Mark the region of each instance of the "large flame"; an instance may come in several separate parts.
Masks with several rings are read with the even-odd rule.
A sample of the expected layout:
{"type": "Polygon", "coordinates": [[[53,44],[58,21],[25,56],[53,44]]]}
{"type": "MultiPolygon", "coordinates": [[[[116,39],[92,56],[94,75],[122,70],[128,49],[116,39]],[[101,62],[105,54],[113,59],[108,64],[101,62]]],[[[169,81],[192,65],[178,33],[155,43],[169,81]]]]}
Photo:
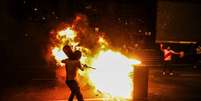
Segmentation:
{"type": "Polygon", "coordinates": [[[97,89],[110,94],[113,96],[126,97],[131,97],[130,94],[132,91],[133,90],[132,85],[132,80],[130,76],[129,75],[132,71],[133,73],[133,64],[137,64],[140,62],[136,60],[129,59],[125,56],[120,53],[112,51],[113,50],[109,50],[107,51],[102,51],[98,54],[97,58],[95,58],[93,63],[92,66],[96,68],[96,70],[91,72],[90,74],[90,78],[94,83],[97,88],[97,89]]]}
{"type": "Polygon", "coordinates": [[[112,51],[112,49],[108,48],[109,45],[105,39],[101,36],[100,35],[97,41],[99,47],[97,48],[96,53],[95,55],[89,54],[92,50],[89,48],[85,48],[79,45],[78,47],[79,42],[75,40],[78,36],[76,30],[69,26],[61,30],[57,31],[56,32],[56,37],[54,37],[57,41],[51,47],[51,51],[52,55],[56,61],[56,63],[61,65],[61,61],[67,58],[68,58],[65,54],[62,49],[64,45],[68,45],[72,47],[73,50],[77,50],[77,49],[81,50],[84,54],[84,55],[81,59],[81,63],[89,65],[96,69],[89,72],[90,71],[88,71],[84,73],[78,72],[82,74],[82,76],[86,76],[91,84],[92,85],[99,91],[103,92],[102,93],[111,95],[113,97],[131,97],[130,95],[133,89],[131,75],[133,71],[133,65],[136,64],[140,64],[140,61],[134,59],[130,59],[128,58],[124,55],[119,52],[112,51]]]}

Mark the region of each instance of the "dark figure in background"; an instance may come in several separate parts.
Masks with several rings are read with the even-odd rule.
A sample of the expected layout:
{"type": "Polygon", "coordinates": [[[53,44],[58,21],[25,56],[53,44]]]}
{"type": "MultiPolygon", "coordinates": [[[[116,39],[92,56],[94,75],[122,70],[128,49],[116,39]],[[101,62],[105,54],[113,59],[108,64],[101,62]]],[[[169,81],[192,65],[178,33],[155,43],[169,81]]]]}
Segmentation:
{"type": "Polygon", "coordinates": [[[65,63],[66,69],[66,83],[69,88],[70,88],[71,92],[70,96],[69,97],[68,101],[73,101],[74,96],[76,96],[78,100],[79,101],[84,101],[83,96],[81,93],[79,85],[77,81],[77,75],[78,69],[81,69],[83,72],[83,67],[82,69],[81,64],[79,60],[80,59],[82,54],[81,54],[80,50],[79,52],[78,50],[73,53],[71,49],[69,51],[69,47],[65,47],[67,48],[63,48],[64,52],[68,55],[69,59],[64,60],[61,62],[65,63]]]}
{"type": "Polygon", "coordinates": [[[167,46],[167,48],[164,48],[162,43],[161,45],[160,43],[160,48],[163,53],[163,61],[164,63],[162,75],[166,75],[166,72],[168,68],[169,74],[170,75],[172,75],[170,76],[174,75],[173,71],[173,67],[171,66],[172,62],[172,55],[175,54],[181,54],[178,52],[174,52],[176,51],[171,50],[170,46],[167,46]]]}
{"type": "Polygon", "coordinates": [[[195,62],[193,67],[196,68],[200,68],[201,62],[201,42],[197,42],[196,45],[195,49],[196,53],[195,58],[195,62]]]}

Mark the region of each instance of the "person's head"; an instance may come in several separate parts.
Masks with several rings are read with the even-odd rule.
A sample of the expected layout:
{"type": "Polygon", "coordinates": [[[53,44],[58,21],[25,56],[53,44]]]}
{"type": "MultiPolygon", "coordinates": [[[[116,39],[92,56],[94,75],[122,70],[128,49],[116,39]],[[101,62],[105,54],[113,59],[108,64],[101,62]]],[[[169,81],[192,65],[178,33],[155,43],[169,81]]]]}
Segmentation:
{"type": "Polygon", "coordinates": [[[66,45],[63,47],[64,54],[65,53],[70,59],[72,57],[73,53],[73,52],[70,46],[66,45]]]}
{"type": "Polygon", "coordinates": [[[169,46],[167,46],[167,49],[170,50],[172,48],[169,46]]]}
{"type": "Polygon", "coordinates": [[[80,59],[82,55],[81,51],[77,50],[74,52],[74,57],[77,61],[78,60],[80,59]]]}

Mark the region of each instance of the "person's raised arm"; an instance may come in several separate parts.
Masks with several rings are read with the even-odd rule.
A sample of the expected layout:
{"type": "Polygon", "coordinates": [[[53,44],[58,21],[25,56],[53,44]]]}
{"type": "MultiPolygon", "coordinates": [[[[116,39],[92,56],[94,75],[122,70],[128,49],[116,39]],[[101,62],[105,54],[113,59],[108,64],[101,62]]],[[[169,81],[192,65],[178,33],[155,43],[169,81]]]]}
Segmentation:
{"type": "Polygon", "coordinates": [[[160,50],[163,51],[164,51],[163,46],[162,42],[161,44],[160,42],[160,50]]]}
{"type": "Polygon", "coordinates": [[[176,52],[172,50],[171,49],[171,53],[178,55],[180,55],[180,52],[176,52]]]}

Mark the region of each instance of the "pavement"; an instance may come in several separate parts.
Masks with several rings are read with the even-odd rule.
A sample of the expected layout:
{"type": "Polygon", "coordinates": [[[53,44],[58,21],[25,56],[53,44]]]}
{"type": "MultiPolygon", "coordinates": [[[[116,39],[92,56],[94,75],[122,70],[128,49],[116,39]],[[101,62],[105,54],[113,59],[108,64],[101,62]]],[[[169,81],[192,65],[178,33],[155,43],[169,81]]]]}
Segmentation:
{"type": "MultiPolygon", "coordinates": [[[[179,67],[175,68],[174,73],[176,73],[172,76],[168,75],[164,76],[161,73],[161,68],[159,67],[150,67],[149,70],[148,92],[148,101],[201,101],[201,70],[197,68],[187,67],[179,67]]],[[[49,79],[37,78],[29,80],[24,80],[19,78],[15,78],[15,82],[11,82],[8,84],[1,86],[1,94],[0,101],[66,101],[70,93],[69,89],[68,88],[64,83],[58,82],[54,79],[49,79]]],[[[103,97],[104,95],[98,92],[96,93],[92,93],[93,88],[87,87],[85,87],[81,89],[81,90],[83,94],[86,101],[132,101],[132,99],[116,98],[107,97],[103,97]]],[[[1,81],[5,81],[7,79],[5,79],[1,81]]]]}
{"type": "Polygon", "coordinates": [[[201,74],[199,69],[194,69],[190,67],[188,68],[179,67],[181,68],[174,69],[175,73],[173,76],[168,75],[164,76],[163,77],[160,71],[161,70],[152,70],[149,77],[149,101],[201,101],[201,79],[201,74]]]}

